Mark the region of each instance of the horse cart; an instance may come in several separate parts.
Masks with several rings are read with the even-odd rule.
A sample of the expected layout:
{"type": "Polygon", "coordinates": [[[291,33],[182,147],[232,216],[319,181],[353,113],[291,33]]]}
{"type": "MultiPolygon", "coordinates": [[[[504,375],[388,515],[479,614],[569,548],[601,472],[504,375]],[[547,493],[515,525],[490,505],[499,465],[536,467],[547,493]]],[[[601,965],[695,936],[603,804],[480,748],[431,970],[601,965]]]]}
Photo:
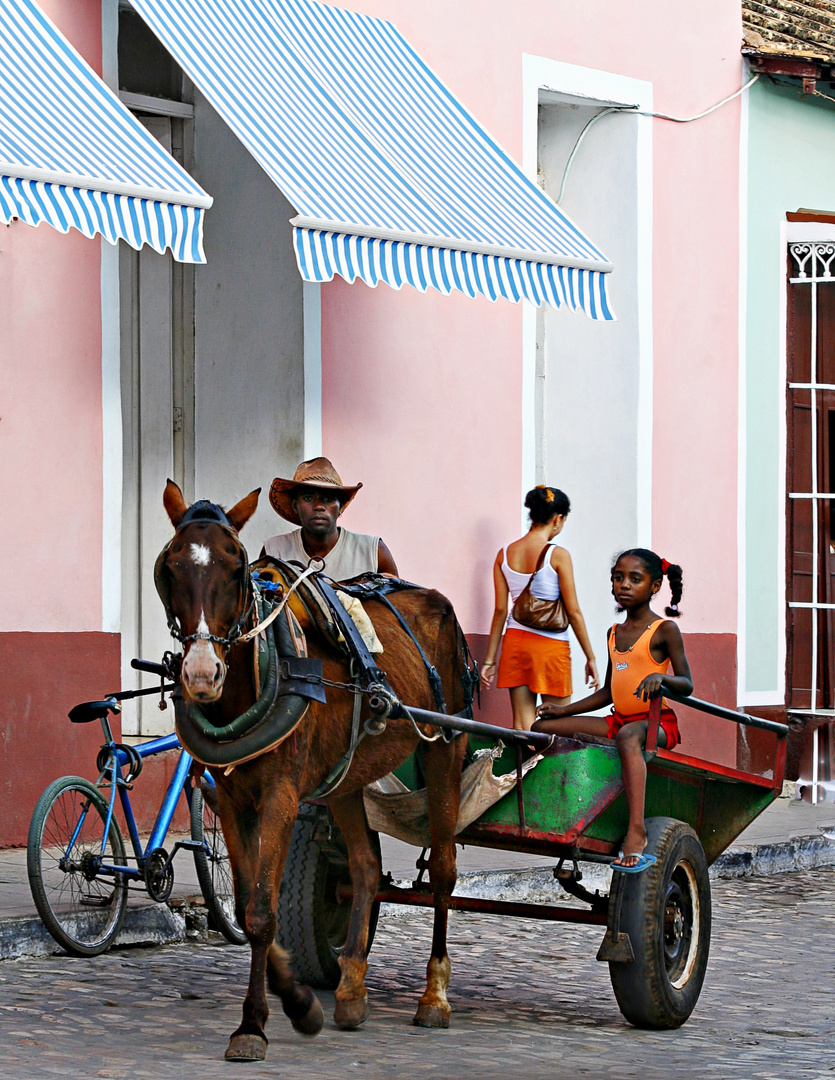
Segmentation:
{"type": "Polygon", "coordinates": [[[477,722],[472,709],[479,674],[449,600],[436,591],[375,573],[338,583],[326,577],[313,559],[308,567],[267,559],[251,565],[238,533],[257,507],[257,490],[227,511],[206,500],[189,506],[170,480],[162,499],[175,533],[156,561],[155,579],[172,634],[184,646],[172,676],[177,736],[195,760],[211,772],[234,878],[236,918],[251,947],[250,977],[241,1024],[230,1037],[226,1060],[261,1061],[266,1053],[267,987],[278,996],[295,1030],[307,1036],[322,1030],[323,1012],[311,986],[335,987],[334,1022],[342,1029],[359,1028],[368,1017],[367,958],[382,902],[433,906],[434,923],[424,991],[413,1020],[421,1027],[448,1028],[451,965],[446,946],[449,910],[470,910],[606,926],[597,959],[608,962],[618,1004],[633,1024],[667,1029],[683,1024],[696,1004],[705,973],[711,931],[709,864],[782,789],[787,727],[688,699],[692,707],[770,731],[775,739],[773,769],[767,778],[657,749],[658,705],[653,710],[646,746],[649,850],[658,860],[641,874],[614,873],[606,896],[582,886],[581,862],[611,863],[628,820],[617,749],[607,740],[515,732],[477,722]],[[555,856],[555,874],[571,901],[540,906],[456,897],[455,842],[555,856]],[[368,792],[395,774],[405,795],[422,791],[430,871],[405,889],[382,877],[378,832],[369,826],[368,792]],[[474,771],[488,782],[507,780],[507,793],[462,819],[460,796],[474,771]]]}
{"type": "MultiPolygon", "coordinates": [[[[597,925],[606,930],[596,960],[607,962],[617,1003],[627,1020],[638,1027],[676,1028],[686,1021],[698,1000],[707,966],[711,932],[711,899],[708,867],[781,792],[784,774],[787,726],[692,699],[666,697],[734,723],[763,729],[775,735],[771,775],[751,774],[655,746],[660,699],[653,703],[646,753],[648,772],[646,799],[648,850],[658,861],[642,874],[612,873],[608,894],[585,888],[580,863],[610,864],[627,826],[627,811],[615,742],[578,735],[569,739],[516,731],[414,709],[415,718],[468,734],[472,749],[505,746],[492,765],[496,774],[517,773],[517,785],[456,836],[462,844],[555,857],[554,876],[573,903],[537,904],[451,895],[450,909],[561,922],[597,925]],[[524,763],[531,746],[543,748],[543,756],[529,772],[524,763]]],[[[339,981],[338,950],[347,930],[351,893],[343,842],[324,804],[304,806],[296,822],[279,904],[279,935],[292,953],[298,977],[322,988],[334,988],[339,981]]],[[[421,873],[411,887],[395,884],[387,873],[377,896],[369,934],[370,949],[381,903],[432,907],[434,898],[421,873]]],[[[421,785],[418,753],[397,770],[397,776],[411,792],[421,785]]]]}

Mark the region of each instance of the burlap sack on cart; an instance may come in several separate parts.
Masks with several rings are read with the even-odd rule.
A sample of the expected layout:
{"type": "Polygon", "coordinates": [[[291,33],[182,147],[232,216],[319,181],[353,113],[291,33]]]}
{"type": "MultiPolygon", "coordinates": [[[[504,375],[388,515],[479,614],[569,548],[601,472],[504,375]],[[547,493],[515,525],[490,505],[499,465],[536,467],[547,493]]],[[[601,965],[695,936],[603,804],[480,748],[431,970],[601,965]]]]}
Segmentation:
{"type": "MultiPolygon", "coordinates": [[[[427,793],[426,789],[411,791],[391,772],[364,789],[364,803],[369,825],[373,829],[419,847],[430,846],[430,836],[427,793]]],[[[492,771],[493,762],[501,755],[505,745],[500,742],[493,748],[477,751],[473,762],[462,773],[460,806],[456,834],[462,831],[516,786],[516,770],[497,776],[492,771]]],[[[541,755],[535,755],[522,764],[523,777],[541,760],[541,755]]]]}

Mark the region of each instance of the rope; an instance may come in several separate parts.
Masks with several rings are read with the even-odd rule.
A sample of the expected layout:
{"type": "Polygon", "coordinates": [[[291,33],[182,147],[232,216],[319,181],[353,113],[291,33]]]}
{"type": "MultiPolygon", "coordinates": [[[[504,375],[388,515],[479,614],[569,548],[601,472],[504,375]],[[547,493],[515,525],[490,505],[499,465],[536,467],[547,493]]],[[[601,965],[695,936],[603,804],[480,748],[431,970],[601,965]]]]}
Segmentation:
{"type": "Polygon", "coordinates": [[[238,643],[245,643],[251,640],[260,633],[274,621],[283,610],[293,592],[297,589],[301,582],[313,573],[321,570],[324,565],[323,559],[313,558],[305,571],[301,573],[269,616],[249,631],[238,638],[238,643]],[[322,567],[313,565],[318,562],[322,562],[322,567]]]}

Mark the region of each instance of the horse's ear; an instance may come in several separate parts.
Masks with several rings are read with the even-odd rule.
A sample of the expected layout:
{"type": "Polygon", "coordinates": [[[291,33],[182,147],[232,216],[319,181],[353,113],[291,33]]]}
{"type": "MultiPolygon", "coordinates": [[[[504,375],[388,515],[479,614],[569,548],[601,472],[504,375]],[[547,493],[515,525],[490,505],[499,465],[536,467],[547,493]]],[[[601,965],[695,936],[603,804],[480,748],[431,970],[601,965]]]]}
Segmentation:
{"type": "Polygon", "coordinates": [[[178,527],[188,508],[180,488],[174,481],[168,478],[163,497],[163,505],[175,529],[178,527]]]}
{"type": "Polygon", "coordinates": [[[256,511],[261,488],[259,487],[239,501],[236,505],[226,512],[226,516],[234,528],[239,532],[256,511]]]}

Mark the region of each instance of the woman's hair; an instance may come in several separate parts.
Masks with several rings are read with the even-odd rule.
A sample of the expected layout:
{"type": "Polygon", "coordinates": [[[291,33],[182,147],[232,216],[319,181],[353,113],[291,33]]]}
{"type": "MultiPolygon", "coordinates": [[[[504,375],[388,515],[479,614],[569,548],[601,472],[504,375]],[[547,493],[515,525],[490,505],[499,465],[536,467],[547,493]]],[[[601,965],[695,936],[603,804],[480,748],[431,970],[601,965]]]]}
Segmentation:
{"type": "Polygon", "coordinates": [[[531,522],[538,525],[545,524],[556,514],[567,516],[570,511],[570,501],[567,495],[558,489],[544,485],[539,485],[527,493],[524,505],[529,511],[531,522]]]}
{"type": "Polygon", "coordinates": [[[612,564],[612,575],[617,562],[623,557],[633,557],[639,559],[644,565],[652,580],[662,580],[666,574],[671,590],[671,605],[665,608],[665,614],[669,617],[679,618],[681,614],[678,606],[682,595],[682,569],[679,565],[668,563],[650,549],[636,548],[622,551],[615,558],[612,564]]]}

